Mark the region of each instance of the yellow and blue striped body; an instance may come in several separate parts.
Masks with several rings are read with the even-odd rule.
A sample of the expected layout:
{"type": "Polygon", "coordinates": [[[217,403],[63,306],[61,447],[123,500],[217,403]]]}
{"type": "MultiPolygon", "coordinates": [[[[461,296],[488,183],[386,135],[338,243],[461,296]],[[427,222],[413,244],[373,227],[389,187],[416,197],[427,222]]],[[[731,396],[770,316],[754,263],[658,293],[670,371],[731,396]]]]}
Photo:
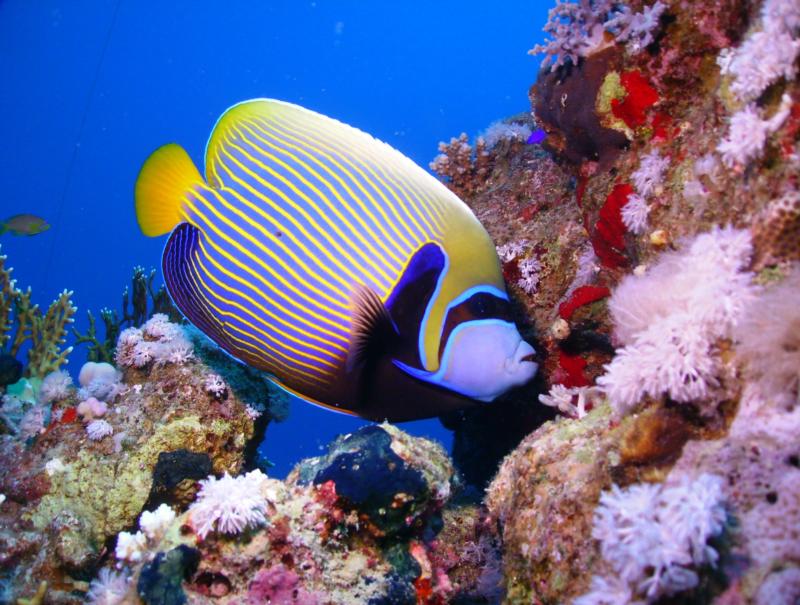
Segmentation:
{"type": "MultiPolygon", "coordinates": [[[[163,268],[167,287],[177,306],[191,321],[234,357],[265,371],[290,390],[314,402],[371,417],[385,416],[403,420],[409,412],[360,411],[348,382],[347,362],[352,349],[358,289],[367,289],[386,305],[408,274],[412,259],[427,246],[441,251],[442,258],[417,325],[410,350],[397,353],[422,372],[439,370],[443,326],[452,302],[470,289],[487,289],[506,296],[493,242],[468,208],[441,183],[391,147],[350,126],[294,105],[267,99],[244,102],[229,109],[216,124],[206,148],[206,181],[186,166],[185,152],[173,144],[157,151],[145,165],[137,185],[137,210],[144,233],[154,236],[176,225],[164,251],[163,268]],[[182,191],[171,213],[148,200],[161,199],[177,186],[182,191]],[[168,186],[160,184],[165,164],[177,175],[168,186]]],[[[385,364],[379,374],[388,378],[404,374],[385,364]]],[[[411,417],[442,412],[434,406],[427,414],[412,410],[411,417]]]]}

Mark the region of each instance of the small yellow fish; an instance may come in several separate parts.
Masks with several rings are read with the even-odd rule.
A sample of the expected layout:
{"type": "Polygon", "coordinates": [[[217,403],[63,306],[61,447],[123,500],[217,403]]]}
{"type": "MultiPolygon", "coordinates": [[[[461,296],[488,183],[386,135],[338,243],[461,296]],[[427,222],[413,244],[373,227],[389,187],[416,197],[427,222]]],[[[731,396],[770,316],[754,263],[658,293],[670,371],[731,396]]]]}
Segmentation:
{"type": "Polygon", "coordinates": [[[9,232],[14,235],[21,236],[21,235],[30,236],[39,234],[49,229],[50,225],[42,218],[31,214],[17,214],[0,223],[0,236],[4,233],[9,232]]]}

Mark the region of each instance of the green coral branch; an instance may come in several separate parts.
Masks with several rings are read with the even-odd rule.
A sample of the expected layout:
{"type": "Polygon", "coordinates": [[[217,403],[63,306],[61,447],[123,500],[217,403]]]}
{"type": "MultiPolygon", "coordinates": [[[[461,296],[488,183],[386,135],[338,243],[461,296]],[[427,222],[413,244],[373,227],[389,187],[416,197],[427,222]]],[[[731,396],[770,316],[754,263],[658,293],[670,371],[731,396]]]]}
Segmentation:
{"type": "Polygon", "coordinates": [[[0,256],[0,352],[10,343],[7,353],[15,357],[27,342],[30,345],[25,375],[42,377],[51,372],[57,370],[65,363],[73,347],[62,347],[66,342],[67,326],[74,321],[74,315],[77,309],[72,303],[73,292],[64,290],[43,314],[37,303],[33,305],[31,289],[23,291],[17,288],[11,276],[12,269],[6,266],[6,256],[0,256]]]}

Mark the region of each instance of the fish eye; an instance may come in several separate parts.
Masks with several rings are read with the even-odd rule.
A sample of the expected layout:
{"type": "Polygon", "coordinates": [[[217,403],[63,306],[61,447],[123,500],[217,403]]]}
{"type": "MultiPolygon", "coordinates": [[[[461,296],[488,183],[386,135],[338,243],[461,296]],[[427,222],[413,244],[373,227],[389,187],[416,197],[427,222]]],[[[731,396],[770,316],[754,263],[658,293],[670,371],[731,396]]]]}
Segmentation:
{"type": "Polygon", "coordinates": [[[471,315],[476,318],[495,318],[493,317],[504,318],[510,314],[507,302],[493,295],[485,293],[481,293],[473,296],[467,301],[467,307],[471,315]]]}

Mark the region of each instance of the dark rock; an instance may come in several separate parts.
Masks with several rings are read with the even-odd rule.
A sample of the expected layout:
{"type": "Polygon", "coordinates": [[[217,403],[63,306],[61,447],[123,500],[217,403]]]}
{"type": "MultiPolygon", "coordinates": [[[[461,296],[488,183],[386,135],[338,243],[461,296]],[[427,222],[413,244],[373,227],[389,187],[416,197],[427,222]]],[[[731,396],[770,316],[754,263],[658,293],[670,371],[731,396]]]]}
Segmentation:
{"type": "Polygon", "coordinates": [[[137,585],[137,591],[140,598],[148,605],[182,605],[188,601],[182,587],[183,580],[195,572],[200,560],[200,552],[184,544],[166,553],[158,553],[154,560],[143,566],[137,585]]]}
{"type": "Polygon", "coordinates": [[[143,510],[152,510],[164,503],[170,504],[174,499],[174,494],[178,486],[187,479],[196,480],[204,479],[210,475],[213,469],[211,461],[207,453],[198,453],[183,449],[170,452],[163,452],[159,454],[157,462],[153,471],[153,482],[147,503],[146,503],[143,510]]]}
{"type": "Polygon", "coordinates": [[[428,502],[429,488],[422,473],[409,465],[391,449],[392,436],[380,426],[373,425],[362,428],[356,432],[337,439],[330,447],[328,454],[317,462],[310,471],[316,470],[312,479],[314,484],[321,484],[331,480],[335,485],[336,493],[348,505],[365,514],[376,527],[387,534],[396,533],[406,527],[406,519],[422,504],[428,502]]]}
{"type": "Polygon", "coordinates": [[[23,369],[23,364],[17,360],[14,356],[7,354],[0,354],[0,386],[6,386],[15,383],[22,377],[23,369]]]}
{"type": "Polygon", "coordinates": [[[573,164],[581,164],[584,160],[597,161],[603,166],[610,166],[620,151],[628,146],[628,139],[622,132],[603,126],[595,110],[595,102],[605,76],[614,63],[616,50],[612,48],[594,55],[581,62],[578,66],[566,65],[555,71],[541,74],[531,90],[531,97],[537,118],[542,121],[548,136],[543,145],[546,149],[573,164]]]}

